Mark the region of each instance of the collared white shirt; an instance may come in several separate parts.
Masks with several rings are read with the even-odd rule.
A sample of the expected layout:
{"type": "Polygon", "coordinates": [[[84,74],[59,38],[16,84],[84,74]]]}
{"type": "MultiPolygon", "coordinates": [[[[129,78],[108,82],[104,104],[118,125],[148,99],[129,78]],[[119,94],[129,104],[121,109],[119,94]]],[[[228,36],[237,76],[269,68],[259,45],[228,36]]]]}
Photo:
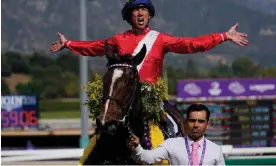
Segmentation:
{"type": "MultiPolygon", "coordinates": [[[[176,138],[171,138],[164,141],[161,145],[154,149],[150,150],[145,150],[140,146],[142,145],[138,145],[133,154],[133,158],[136,160],[146,164],[152,164],[158,162],[162,160],[168,160],[170,161],[170,165],[187,165],[189,164],[189,160],[188,155],[185,144],[185,139],[182,137],[178,137],[176,138]]],[[[203,161],[203,165],[225,165],[225,163],[221,147],[213,142],[207,139],[206,140],[206,149],[205,156],[203,161]]],[[[200,162],[203,146],[204,136],[199,142],[200,146],[198,149],[198,154],[199,160],[200,162]]],[[[188,142],[190,149],[190,153],[192,150],[192,145],[193,141],[192,140],[188,138],[188,142]]]]}
{"type": "MultiPolygon", "coordinates": [[[[204,137],[198,141],[199,145],[199,147],[197,151],[198,161],[200,162],[202,154],[204,141],[205,137],[204,137]]],[[[188,136],[187,138],[189,147],[190,153],[192,153],[192,146],[194,142],[195,141],[191,140],[188,136]]],[[[186,145],[185,148],[186,150],[186,145]]],[[[205,154],[206,156],[206,151],[205,154]]],[[[206,141],[207,143],[207,140],[206,141]]],[[[189,161],[189,158],[188,159],[189,161]]]]}

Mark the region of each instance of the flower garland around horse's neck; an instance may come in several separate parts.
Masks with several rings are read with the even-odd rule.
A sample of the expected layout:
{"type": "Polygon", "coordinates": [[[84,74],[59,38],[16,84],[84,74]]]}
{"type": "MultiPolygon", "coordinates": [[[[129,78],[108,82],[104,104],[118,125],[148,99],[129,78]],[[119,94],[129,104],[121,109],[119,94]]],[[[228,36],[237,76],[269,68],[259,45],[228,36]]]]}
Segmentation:
{"type": "Polygon", "coordinates": [[[102,99],[103,88],[102,77],[97,73],[95,73],[94,77],[94,81],[89,81],[87,86],[85,87],[87,96],[88,96],[88,100],[83,104],[87,105],[90,112],[90,118],[94,120],[100,115],[100,111],[102,99]]]}
{"type": "Polygon", "coordinates": [[[163,102],[164,100],[168,100],[167,88],[164,84],[163,80],[160,78],[158,78],[156,83],[154,84],[146,82],[141,82],[141,96],[143,108],[144,117],[145,117],[149,120],[154,120],[152,121],[159,122],[160,120],[160,116],[162,116],[164,110],[163,109],[163,102]]]}
{"type": "MultiPolygon", "coordinates": [[[[141,82],[141,97],[143,108],[144,117],[149,120],[153,120],[155,122],[160,122],[160,116],[162,116],[164,110],[163,109],[162,103],[164,100],[168,100],[167,88],[164,84],[163,80],[160,78],[158,78],[157,82],[154,84],[146,82],[141,82]]],[[[86,89],[86,93],[88,97],[88,99],[85,104],[89,106],[88,107],[90,111],[90,116],[94,121],[99,115],[102,102],[103,87],[102,78],[99,74],[95,73],[94,80],[88,82],[88,86],[84,87],[86,89]]]]}

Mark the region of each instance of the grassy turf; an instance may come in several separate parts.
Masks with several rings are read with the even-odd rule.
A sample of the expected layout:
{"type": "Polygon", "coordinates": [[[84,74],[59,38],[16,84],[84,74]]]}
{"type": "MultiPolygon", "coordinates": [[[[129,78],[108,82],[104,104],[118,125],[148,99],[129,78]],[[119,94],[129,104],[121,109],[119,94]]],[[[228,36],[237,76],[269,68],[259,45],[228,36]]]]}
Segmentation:
{"type": "Polygon", "coordinates": [[[59,119],[74,118],[80,118],[81,114],[80,111],[76,110],[67,110],[69,111],[64,111],[60,112],[58,111],[52,112],[54,111],[48,112],[40,112],[40,118],[43,119],[54,119],[61,118],[59,119]]]}
{"type": "Polygon", "coordinates": [[[80,102],[77,100],[67,100],[61,99],[51,100],[43,99],[41,100],[40,101],[39,107],[40,117],[42,119],[54,119],[59,118],[63,119],[70,118],[79,118],[81,117],[80,106],[80,102]]]}

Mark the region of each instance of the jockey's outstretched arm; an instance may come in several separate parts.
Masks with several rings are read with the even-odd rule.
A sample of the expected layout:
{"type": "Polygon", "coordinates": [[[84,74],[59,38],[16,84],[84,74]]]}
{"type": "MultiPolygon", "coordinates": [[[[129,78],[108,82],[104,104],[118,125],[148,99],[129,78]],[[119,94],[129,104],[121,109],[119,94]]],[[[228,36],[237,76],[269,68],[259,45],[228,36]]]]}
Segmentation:
{"type": "Polygon", "coordinates": [[[215,47],[224,41],[228,40],[227,39],[227,37],[226,33],[212,33],[214,34],[210,34],[192,38],[186,37],[177,37],[166,34],[164,34],[163,33],[162,38],[164,45],[164,49],[166,53],[168,52],[172,52],[182,54],[194,53],[201,52],[209,51],[211,49],[215,47]]]}
{"type": "MultiPolygon", "coordinates": [[[[87,41],[67,40],[65,43],[65,47],[67,48],[74,53],[79,55],[88,56],[104,56],[105,54],[105,40],[101,40],[87,41]]],[[[111,39],[107,39],[108,41],[109,46],[114,46],[114,41],[113,43],[112,37],[111,39]]]]}
{"type": "Polygon", "coordinates": [[[164,33],[162,37],[164,45],[163,44],[165,53],[170,52],[178,53],[183,54],[192,53],[203,52],[208,51],[213,48],[225,41],[230,41],[236,44],[241,46],[245,46],[249,44],[248,43],[247,34],[243,33],[237,31],[238,24],[236,23],[235,25],[230,28],[227,32],[221,33],[215,33],[192,38],[182,37],[176,37],[165,34],[164,33]]]}
{"type": "MultiPolygon", "coordinates": [[[[72,52],[79,55],[88,56],[104,56],[105,54],[105,41],[104,39],[100,40],[85,41],[73,40],[67,40],[64,35],[63,35],[60,33],[58,33],[58,35],[60,39],[52,43],[52,44],[49,50],[52,52],[57,52],[65,48],[69,49],[72,52]]],[[[109,47],[113,52],[115,49],[115,42],[114,37],[112,37],[107,39],[109,47]]]]}

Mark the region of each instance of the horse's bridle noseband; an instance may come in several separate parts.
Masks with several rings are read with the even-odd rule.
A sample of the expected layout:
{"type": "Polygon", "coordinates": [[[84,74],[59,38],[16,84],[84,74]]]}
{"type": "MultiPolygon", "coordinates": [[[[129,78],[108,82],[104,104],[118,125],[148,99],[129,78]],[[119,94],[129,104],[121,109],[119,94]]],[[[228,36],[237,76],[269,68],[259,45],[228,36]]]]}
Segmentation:
{"type": "Polygon", "coordinates": [[[135,74],[135,82],[131,97],[127,103],[128,104],[125,104],[121,101],[112,96],[108,96],[104,97],[103,96],[102,103],[105,103],[107,99],[115,101],[120,107],[124,113],[128,113],[122,119],[117,122],[119,123],[123,123],[124,127],[128,128],[128,129],[131,135],[132,133],[132,132],[129,126],[129,122],[130,116],[129,118],[130,111],[132,108],[132,107],[136,94],[138,82],[139,81],[138,72],[136,68],[136,66],[127,64],[115,64],[111,65],[107,68],[118,67],[128,67],[133,69],[135,74]],[[126,121],[127,118],[127,123],[126,121]]]}

